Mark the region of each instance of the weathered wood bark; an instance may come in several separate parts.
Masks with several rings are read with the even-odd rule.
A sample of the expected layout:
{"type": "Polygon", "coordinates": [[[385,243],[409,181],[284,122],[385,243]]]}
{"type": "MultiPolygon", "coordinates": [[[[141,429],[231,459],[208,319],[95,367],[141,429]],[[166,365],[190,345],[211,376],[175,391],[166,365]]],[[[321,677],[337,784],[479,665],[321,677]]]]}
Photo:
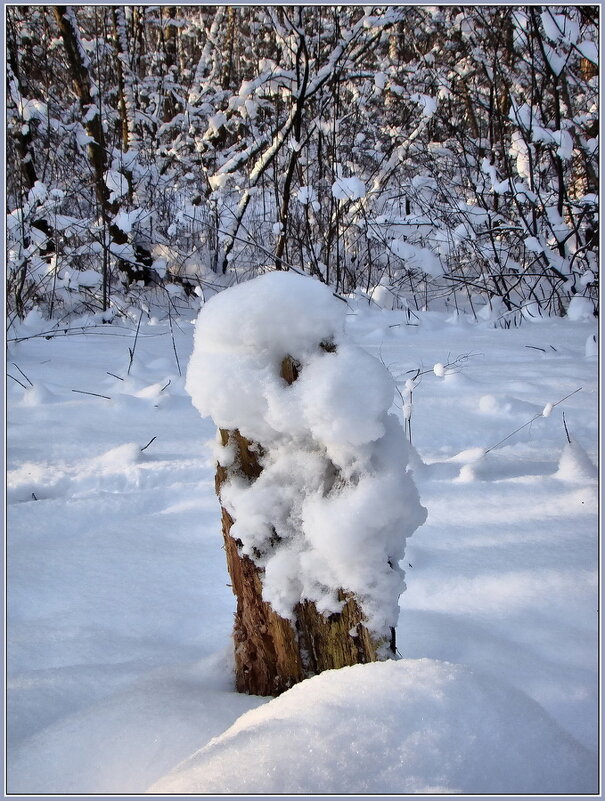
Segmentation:
{"type": "MultiPolygon", "coordinates": [[[[249,557],[241,553],[241,541],[230,535],[234,520],[222,506],[222,527],[228,568],[237,602],[233,632],[237,691],[258,695],[278,695],[297,683],[324,670],[377,661],[380,648],[385,645],[395,654],[394,629],[388,642],[374,638],[364,624],[363,612],[355,597],[341,589],[337,597],[344,602],[341,613],[323,616],[312,601],[306,600],[296,605],[294,611],[295,623],[280,617],[262,597],[263,570],[249,557]]],[[[220,499],[221,486],[233,474],[245,475],[252,482],[262,473],[262,447],[245,438],[238,430],[220,429],[221,444],[233,446],[237,454],[232,467],[226,468],[218,465],[216,475],[216,492],[220,499]]],[[[282,361],[281,376],[291,384],[299,375],[300,366],[289,356],[282,361]]],[[[334,345],[326,343],[321,346],[333,351],[334,345]]]]}

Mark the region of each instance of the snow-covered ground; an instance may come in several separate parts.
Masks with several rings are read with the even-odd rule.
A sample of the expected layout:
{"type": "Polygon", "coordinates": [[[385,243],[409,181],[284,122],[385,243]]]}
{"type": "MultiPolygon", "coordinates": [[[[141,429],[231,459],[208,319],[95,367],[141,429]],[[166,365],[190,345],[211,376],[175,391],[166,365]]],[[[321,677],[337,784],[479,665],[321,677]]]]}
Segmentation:
{"type": "Polygon", "coordinates": [[[214,424],[197,413],[185,391],[183,374],[191,352],[194,314],[173,322],[174,342],[167,319],[135,321],[68,329],[49,338],[37,335],[49,326],[34,315],[9,336],[8,385],[8,793],[441,793],[583,793],[597,790],[597,390],[596,323],[589,319],[539,320],[508,329],[433,312],[415,315],[358,308],[346,317],[350,337],[391,368],[405,401],[414,448],[411,468],[429,519],[409,538],[403,563],[406,577],[397,637],[402,660],[328,672],[302,683],[275,700],[239,695],[232,690],[230,636],[234,606],[222,548],[212,452],[214,424]]]}

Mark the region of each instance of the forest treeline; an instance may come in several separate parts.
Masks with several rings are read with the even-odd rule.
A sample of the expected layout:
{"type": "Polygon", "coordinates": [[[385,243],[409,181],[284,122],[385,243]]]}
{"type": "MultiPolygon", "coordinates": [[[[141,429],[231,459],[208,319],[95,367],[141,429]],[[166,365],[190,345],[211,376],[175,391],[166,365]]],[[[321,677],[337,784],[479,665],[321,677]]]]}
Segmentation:
{"type": "Polygon", "coordinates": [[[268,270],[294,268],[319,278],[340,294],[365,293],[398,308],[450,308],[474,314],[489,307],[496,318],[513,325],[524,315],[564,314],[572,295],[585,296],[598,305],[598,6],[6,6],[7,130],[7,295],[9,322],[37,308],[46,316],[64,318],[87,310],[110,316],[149,293],[168,299],[205,293],[268,270]]]}

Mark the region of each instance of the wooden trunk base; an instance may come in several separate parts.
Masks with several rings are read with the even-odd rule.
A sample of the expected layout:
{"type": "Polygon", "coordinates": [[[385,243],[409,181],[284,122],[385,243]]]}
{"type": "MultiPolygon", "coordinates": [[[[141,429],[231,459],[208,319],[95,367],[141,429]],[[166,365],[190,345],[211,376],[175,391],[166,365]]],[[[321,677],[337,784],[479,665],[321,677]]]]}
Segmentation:
{"type": "Polygon", "coordinates": [[[295,623],[278,615],[262,597],[262,572],[249,557],[240,554],[238,541],[228,534],[233,522],[229,514],[223,509],[223,528],[228,567],[237,601],[233,632],[235,659],[236,687],[239,692],[263,696],[278,695],[302,680],[325,670],[378,661],[378,645],[362,622],[362,613],[355,599],[340,591],[339,597],[344,603],[341,613],[324,616],[310,600],[297,604],[294,610],[295,623]]]}

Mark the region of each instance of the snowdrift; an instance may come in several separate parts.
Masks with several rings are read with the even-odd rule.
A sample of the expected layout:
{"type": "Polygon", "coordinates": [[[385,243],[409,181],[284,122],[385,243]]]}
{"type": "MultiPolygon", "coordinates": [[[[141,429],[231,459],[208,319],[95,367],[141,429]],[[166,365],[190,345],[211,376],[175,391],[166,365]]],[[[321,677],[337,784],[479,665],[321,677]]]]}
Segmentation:
{"type": "Polygon", "coordinates": [[[528,696],[463,666],[429,659],[407,659],[327,671],[296,686],[278,698],[241,716],[232,726],[151,787],[149,792],[202,794],[223,793],[322,793],[345,794],[372,793],[594,793],[597,785],[596,767],[592,754],[566,733],[528,696]]]}

